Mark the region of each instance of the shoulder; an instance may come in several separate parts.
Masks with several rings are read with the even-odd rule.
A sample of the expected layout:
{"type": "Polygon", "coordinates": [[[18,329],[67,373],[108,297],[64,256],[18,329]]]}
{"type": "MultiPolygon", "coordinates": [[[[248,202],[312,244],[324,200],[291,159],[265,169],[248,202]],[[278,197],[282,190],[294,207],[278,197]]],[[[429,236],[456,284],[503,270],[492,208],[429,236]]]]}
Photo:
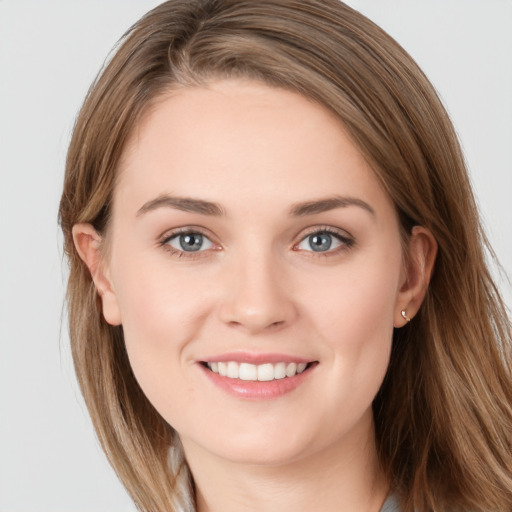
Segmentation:
{"type": "Polygon", "coordinates": [[[394,495],[390,495],[386,500],[383,505],[380,511],[381,512],[400,512],[400,508],[397,500],[395,496],[394,495]]]}

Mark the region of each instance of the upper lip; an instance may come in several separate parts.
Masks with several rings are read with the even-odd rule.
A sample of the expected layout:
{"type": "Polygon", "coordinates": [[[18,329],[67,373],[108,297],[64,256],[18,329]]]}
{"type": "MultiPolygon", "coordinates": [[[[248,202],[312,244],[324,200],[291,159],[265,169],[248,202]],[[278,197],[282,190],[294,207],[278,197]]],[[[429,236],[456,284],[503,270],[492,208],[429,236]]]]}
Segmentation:
{"type": "Polygon", "coordinates": [[[198,362],[219,362],[234,361],[240,363],[248,363],[257,365],[267,363],[277,363],[281,362],[290,363],[292,362],[297,363],[309,363],[314,362],[314,360],[287,354],[277,353],[260,353],[238,352],[231,352],[198,359],[198,362]]]}

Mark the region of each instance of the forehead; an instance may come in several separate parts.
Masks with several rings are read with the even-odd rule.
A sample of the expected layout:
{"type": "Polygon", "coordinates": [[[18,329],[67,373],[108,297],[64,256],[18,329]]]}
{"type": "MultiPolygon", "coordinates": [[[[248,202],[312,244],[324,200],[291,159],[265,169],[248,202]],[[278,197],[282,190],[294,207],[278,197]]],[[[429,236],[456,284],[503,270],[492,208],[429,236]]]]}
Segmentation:
{"type": "Polygon", "coordinates": [[[242,204],[257,201],[298,201],[335,194],[380,195],[384,194],[368,164],[348,136],[341,121],[324,107],[294,92],[247,81],[219,81],[204,87],[182,88],[171,91],[157,101],[137,125],[127,145],[121,162],[115,196],[140,205],[159,194],[187,195],[242,204]]]}

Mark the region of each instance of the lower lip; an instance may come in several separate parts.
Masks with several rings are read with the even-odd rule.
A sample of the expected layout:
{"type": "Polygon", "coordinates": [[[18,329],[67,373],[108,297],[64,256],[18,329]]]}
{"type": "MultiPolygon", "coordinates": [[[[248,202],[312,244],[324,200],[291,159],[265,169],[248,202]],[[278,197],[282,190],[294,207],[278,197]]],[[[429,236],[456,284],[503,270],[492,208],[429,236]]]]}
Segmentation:
{"type": "Polygon", "coordinates": [[[246,381],[239,379],[235,379],[222,376],[210,370],[198,362],[199,367],[211,382],[229,394],[238,398],[253,400],[265,400],[274,399],[291,392],[298,388],[305,380],[307,380],[316,366],[314,363],[309,365],[303,372],[292,377],[286,377],[282,379],[275,379],[271,381],[246,381]]]}

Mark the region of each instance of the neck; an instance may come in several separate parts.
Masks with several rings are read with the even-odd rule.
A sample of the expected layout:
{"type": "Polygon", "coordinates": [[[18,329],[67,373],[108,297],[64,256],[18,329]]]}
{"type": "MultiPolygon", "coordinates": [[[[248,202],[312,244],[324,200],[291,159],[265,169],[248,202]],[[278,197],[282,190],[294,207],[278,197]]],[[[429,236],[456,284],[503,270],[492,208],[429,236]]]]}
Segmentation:
{"type": "Polygon", "coordinates": [[[321,450],[283,463],[261,464],[252,464],[229,461],[205,451],[200,447],[183,440],[186,456],[194,478],[198,512],[229,512],[278,510],[282,512],[299,512],[312,510],[358,512],[379,512],[388,492],[388,483],[379,464],[375,444],[373,424],[372,419],[365,432],[358,431],[321,450]]]}

